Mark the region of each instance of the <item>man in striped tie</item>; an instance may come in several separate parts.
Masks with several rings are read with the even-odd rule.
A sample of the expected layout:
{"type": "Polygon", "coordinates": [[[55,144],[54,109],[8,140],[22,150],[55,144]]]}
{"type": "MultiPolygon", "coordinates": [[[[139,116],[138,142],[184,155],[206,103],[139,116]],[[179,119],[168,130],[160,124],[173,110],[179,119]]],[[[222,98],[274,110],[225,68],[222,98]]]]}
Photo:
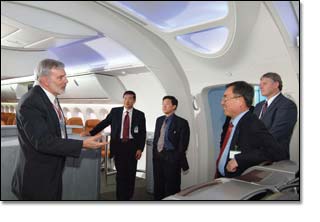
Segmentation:
{"type": "Polygon", "coordinates": [[[266,97],[266,101],[262,101],[256,105],[254,112],[265,125],[269,131],[279,143],[283,146],[285,150],[284,156],[285,160],[290,158],[289,148],[290,142],[294,127],[296,123],[297,119],[297,106],[293,101],[286,97],[281,93],[283,85],[280,75],[276,73],[270,72],[263,75],[260,80],[260,84],[261,94],[266,97]]]}
{"type": "Polygon", "coordinates": [[[82,148],[98,148],[106,144],[95,141],[102,137],[99,135],[83,140],[68,139],[64,123],[64,119],[62,111],[56,97],[64,92],[68,82],[63,63],[52,59],[45,59],[39,63],[35,71],[39,85],[35,86],[21,98],[17,107],[17,122],[18,136],[20,147],[17,164],[12,181],[12,192],[21,200],[61,200],[62,196],[62,173],[64,169],[65,162],[65,158],[69,156],[79,158],[82,148]]]}

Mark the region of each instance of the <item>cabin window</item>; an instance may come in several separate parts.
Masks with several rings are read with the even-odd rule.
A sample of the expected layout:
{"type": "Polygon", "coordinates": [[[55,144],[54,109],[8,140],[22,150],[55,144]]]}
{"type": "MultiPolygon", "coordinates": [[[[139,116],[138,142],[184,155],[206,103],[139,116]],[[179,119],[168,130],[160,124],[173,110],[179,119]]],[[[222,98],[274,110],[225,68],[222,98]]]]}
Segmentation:
{"type": "Polygon", "coordinates": [[[91,108],[87,108],[86,113],[86,119],[97,119],[97,115],[95,114],[93,109],[91,108]]]}
{"type": "Polygon", "coordinates": [[[97,119],[97,117],[95,113],[91,112],[89,116],[89,119],[97,119]]]}
{"type": "Polygon", "coordinates": [[[72,115],[70,111],[67,111],[66,114],[67,119],[73,118],[72,117],[72,115]]]}
{"type": "Polygon", "coordinates": [[[212,54],[217,52],[221,50],[224,46],[227,40],[229,31],[226,27],[222,26],[221,27],[217,27],[210,29],[200,31],[186,34],[182,35],[176,37],[176,40],[187,47],[198,52],[206,54],[212,54]]]}
{"type": "Polygon", "coordinates": [[[140,19],[154,26],[162,31],[169,32],[177,30],[184,28],[222,19],[228,15],[228,1],[210,1],[206,2],[188,1],[153,1],[149,2],[137,1],[118,1],[113,3],[117,6],[127,11],[140,19]]]}
{"type": "Polygon", "coordinates": [[[254,102],[253,100],[254,105],[255,105],[260,102],[266,100],[266,97],[261,94],[261,91],[259,86],[254,86],[254,93],[255,91],[254,96],[254,102]]]}

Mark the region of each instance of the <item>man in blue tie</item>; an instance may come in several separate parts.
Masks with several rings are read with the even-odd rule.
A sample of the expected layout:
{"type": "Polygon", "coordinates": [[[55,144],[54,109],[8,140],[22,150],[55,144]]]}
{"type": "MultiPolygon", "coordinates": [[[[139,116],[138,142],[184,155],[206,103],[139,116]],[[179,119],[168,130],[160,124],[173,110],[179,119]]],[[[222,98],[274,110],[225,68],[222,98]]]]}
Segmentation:
{"type": "Polygon", "coordinates": [[[262,101],[256,105],[254,112],[265,125],[269,131],[285,150],[284,157],[282,157],[289,160],[289,148],[290,142],[294,127],[296,123],[297,119],[297,107],[295,103],[289,99],[284,96],[281,92],[282,88],[282,80],[279,74],[270,72],[265,74],[261,77],[260,84],[261,94],[267,98],[266,101],[262,101]]]}
{"type": "Polygon", "coordinates": [[[216,177],[233,177],[238,176],[248,168],[252,166],[257,165],[265,161],[280,161],[277,157],[281,156],[282,150],[277,142],[267,130],[264,125],[249,109],[253,101],[254,91],[253,87],[249,84],[243,81],[237,81],[227,85],[221,103],[225,115],[230,117],[230,123],[224,139],[219,155],[217,155],[217,160],[216,164],[217,168],[216,173],[216,177]]]}

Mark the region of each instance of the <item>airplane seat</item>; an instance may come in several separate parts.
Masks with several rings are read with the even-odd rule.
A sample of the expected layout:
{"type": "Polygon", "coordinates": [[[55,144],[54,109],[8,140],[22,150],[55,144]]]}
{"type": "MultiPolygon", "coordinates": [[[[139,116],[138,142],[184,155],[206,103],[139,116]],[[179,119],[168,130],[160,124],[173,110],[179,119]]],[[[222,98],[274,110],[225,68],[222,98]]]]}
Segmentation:
{"type": "MultiPolygon", "coordinates": [[[[81,118],[79,117],[73,117],[69,118],[66,122],[66,125],[78,125],[83,127],[83,122],[81,118]]],[[[75,134],[80,134],[83,130],[83,128],[72,128],[72,133],[75,134]]]]}
{"type": "Polygon", "coordinates": [[[6,125],[13,125],[14,120],[15,118],[15,114],[13,113],[9,113],[6,123],[6,125]]]}
{"type": "MultiPolygon", "coordinates": [[[[90,132],[88,131],[90,131],[101,121],[98,119],[88,119],[87,121],[86,119],[85,126],[85,132],[88,133],[90,132]]],[[[101,149],[101,156],[104,160],[106,156],[106,151],[105,146],[102,146],[101,149]]]]}
{"type": "Polygon", "coordinates": [[[290,142],[289,151],[290,156],[290,160],[295,161],[293,162],[299,163],[299,152],[300,146],[299,142],[300,138],[299,133],[299,125],[300,127],[299,118],[299,104],[289,92],[283,92],[283,95],[292,101],[297,105],[298,111],[297,121],[294,127],[290,142]]]}
{"type": "Polygon", "coordinates": [[[98,119],[88,119],[87,121],[86,119],[85,126],[85,132],[88,133],[90,132],[88,131],[90,131],[101,121],[98,119]]]}
{"type": "Polygon", "coordinates": [[[3,120],[6,124],[8,119],[8,118],[10,115],[10,113],[4,112],[2,112],[1,115],[1,120],[3,120]]]}

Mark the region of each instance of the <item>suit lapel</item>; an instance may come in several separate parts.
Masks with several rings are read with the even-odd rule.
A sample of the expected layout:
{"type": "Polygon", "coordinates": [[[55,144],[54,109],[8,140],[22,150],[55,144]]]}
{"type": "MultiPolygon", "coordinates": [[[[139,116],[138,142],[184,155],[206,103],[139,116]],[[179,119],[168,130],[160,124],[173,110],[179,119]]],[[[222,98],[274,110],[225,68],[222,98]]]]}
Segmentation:
{"type": "Polygon", "coordinates": [[[117,127],[116,132],[117,132],[116,135],[118,135],[119,140],[121,136],[120,133],[121,135],[122,121],[122,116],[124,108],[122,107],[121,107],[117,110],[116,115],[116,117],[114,118],[116,122],[115,126],[117,127]]]}
{"type": "Polygon", "coordinates": [[[38,93],[39,91],[39,93],[42,98],[44,102],[46,107],[48,107],[48,109],[52,117],[53,118],[54,118],[56,122],[59,122],[59,120],[55,110],[54,109],[53,105],[50,101],[48,97],[45,93],[41,88],[40,86],[35,86],[37,91],[38,93]]]}
{"type": "Polygon", "coordinates": [[[280,102],[283,96],[281,93],[274,99],[274,100],[268,108],[267,112],[267,114],[269,110],[270,111],[276,107],[279,102],[280,102]]]}
{"type": "Polygon", "coordinates": [[[173,115],[171,123],[169,128],[168,131],[169,132],[171,133],[176,127],[176,123],[177,117],[175,114],[171,114],[173,115]]]}
{"type": "Polygon", "coordinates": [[[34,88],[38,94],[39,94],[43,101],[46,107],[49,107],[46,109],[50,112],[48,113],[52,116],[49,118],[53,119],[56,124],[56,129],[58,136],[61,136],[61,132],[59,122],[59,120],[55,110],[54,109],[53,105],[50,101],[48,97],[44,91],[43,91],[41,87],[37,85],[34,88]]]}
{"type": "Polygon", "coordinates": [[[239,121],[237,125],[234,133],[233,136],[230,146],[230,150],[236,146],[234,145],[238,145],[240,136],[240,129],[243,123],[245,122],[248,117],[249,114],[250,116],[250,111],[248,111],[239,121]]]}
{"type": "Polygon", "coordinates": [[[131,128],[132,134],[133,132],[134,129],[133,129],[137,124],[137,115],[135,114],[137,114],[135,109],[133,107],[132,115],[131,128]]]}

